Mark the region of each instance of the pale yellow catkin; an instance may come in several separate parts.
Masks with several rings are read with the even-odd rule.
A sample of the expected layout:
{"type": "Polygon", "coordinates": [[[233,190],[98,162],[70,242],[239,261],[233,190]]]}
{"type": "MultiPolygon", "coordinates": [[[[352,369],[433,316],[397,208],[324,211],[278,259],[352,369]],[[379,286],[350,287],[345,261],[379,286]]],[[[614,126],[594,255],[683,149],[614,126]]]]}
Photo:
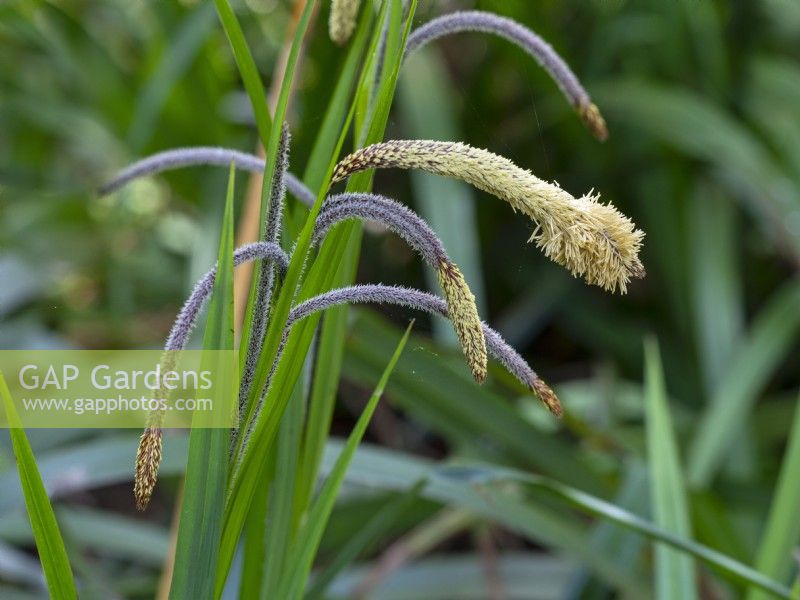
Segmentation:
{"type": "Polygon", "coordinates": [[[457,178],[502,199],[534,220],[537,226],[530,239],[550,258],[587,282],[610,291],[619,290],[624,293],[631,278],[641,278],[646,274],[638,256],[644,235],[631,221],[610,204],[603,204],[591,193],[577,199],[556,184],[543,181],[504,157],[462,143],[421,140],[395,140],[368,146],[344,158],[337,164],[333,177],[334,183],[356,172],[374,168],[416,168],[437,174],[457,178]]]}
{"type": "Polygon", "coordinates": [[[447,260],[440,260],[437,270],[437,276],[448,306],[449,317],[452,322],[469,366],[475,380],[479,383],[483,383],[487,374],[487,355],[486,344],[481,321],[477,309],[475,298],[461,272],[455,264],[447,260]]]}
{"type": "Polygon", "coordinates": [[[134,493],[137,509],[141,511],[146,510],[156,484],[162,451],[162,433],[160,428],[154,427],[147,427],[141,436],[137,452],[135,467],[134,493]]]}
{"type": "Polygon", "coordinates": [[[331,39],[338,45],[343,45],[348,41],[354,30],[356,25],[360,4],[360,0],[332,0],[329,21],[329,34],[331,39]]]}

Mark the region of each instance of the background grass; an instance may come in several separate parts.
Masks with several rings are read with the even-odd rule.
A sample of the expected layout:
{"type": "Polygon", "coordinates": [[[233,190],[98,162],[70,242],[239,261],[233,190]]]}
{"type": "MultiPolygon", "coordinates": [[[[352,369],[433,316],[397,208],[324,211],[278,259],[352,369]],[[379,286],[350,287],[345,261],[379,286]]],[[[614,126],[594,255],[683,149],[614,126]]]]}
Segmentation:
{"type": "MultiPolygon", "coordinates": [[[[584,130],[551,81],[524,53],[498,39],[468,33],[437,42],[398,72],[398,99],[392,69],[383,72],[373,112],[352,112],[354,129],[342,136],[349,109],[369,106],[363,67],[377,41],[378,14],[364,15],[356,39],[340,50],[326,38],[327,1],[318,3],[285,107],[293,135],[291,169],[318,191],[337,149],[380,138],[451,137],[497,152],[578,194],[595,188],[647,232],[643,256],[648,275],[623,297],[607,295],[572,278],[526,243],[532,227],[494,199],[444,180],[389,170],[352,182],[406,202],[428,218],[479,294],[482,315],[557,388],[568,416],[558,424],[496,364],[485,387],[475,387],[448,330],[419,317],[349,468],[319,545],[316,568],[337,567],[323,595],[348,598],[367,588],[377,598],[514,597],[575,598],[658,595],[664,552],[638,531],[509,477],[445,469],[453,460],[541,475],[629,512],[736,562],[732,570],[695,560],[686,582],[704,598],[755,595],[736,565],[749,565],[784,587],[795,578],[797,469],[786,468],[797,461],[796,414],[800,329],[797,269],[800,264],[800,69],[797,65],[800,10],[793,2],[462,1],[420,3],[411,27],[457,7],[494,10],[535,28],[567,59],[607,117],[611,138],[601,146],[584,130]],[[678,524],[650,501],[682,482],[687,506],[678,524]],[[650,334],[658,342],[663,370],[651,352],[646,386],[642,342],[650,334]]],[[[265,96],[240,71],[244,49],[234,53],[219,18],[208,3],[10,2],[0,7],[0,338],[3,347],[159,347],[191,283],[217,259],[227,178],[225,169],[186,169],[135,183],[110,198],[96,199],[90,190],[121,166],[151,152],[182,145],[224,145],[252,152],[259,138],[277,144],[268,115],[252,111],[249,99],[265,96]]],[[[295,540],[313,499],[314,474],[331,470],[341,444],[326,444],[329,419],[334,436],[347,436],[402,336],[407,310],[340,309],[324,315],[316,351],[303,366],[314,332],[311,322],[298,333],[281,379],[288,410],[274,424],[276,445],[265,440],[264,481],[285,482],[290,465],[302,464],[295,485],[265,485],[240,517],[246,533],[223,592],[266,591],[277,581],[266,540],[295,540]],[[303,429],[302,397],[313,398],[303,429]]],[[[151,598],[163,583],[188,437],[168,435],[159,485],[150,511],[136,515],[130,493],[135,432],[27,431],[82,597],[151,598]]],[[[304,291],[353,280],[427,286],[433,282],[401,239],[349,226],[333,235],[322,255],[345,266],[331,274],[321,262],[307,271],[304,291]]],[[[4,439],[0,460],[0,596],[27,598],[46,595],[10,441],[4,439]]],[[[264,87],[280,89],[275,70],[295,4],[282,1],[231,3],[264,87]]],[[[406,23],[393,3],[387,64],[396,63],[406,23]]],[[[291,205],[289,225],[300,232],[305,212],[291,205]]],[[[236,217],[245,194],[236,193],[236,217]]]]}

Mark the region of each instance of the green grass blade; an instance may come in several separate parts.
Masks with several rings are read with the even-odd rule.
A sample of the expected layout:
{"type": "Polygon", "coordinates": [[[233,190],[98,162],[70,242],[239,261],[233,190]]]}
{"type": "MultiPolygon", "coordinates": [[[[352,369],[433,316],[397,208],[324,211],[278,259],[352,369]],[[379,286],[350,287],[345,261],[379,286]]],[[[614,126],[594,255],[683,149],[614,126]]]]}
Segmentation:
{"type": "MultiPolygon", "coordinates": [[[[269,208],[269,197],[272,181],[275,174],[276,162],[283,125],[285,121],[287,108],[301,48],[316,5],[316,0],[308,0],[301,15],[291,44],[275,109],[274,121],[278,126],[271,129],[269,139],[264,141],[265,155],[266,161],[262,179],[261,199],[259,215],[259,239],[265,239],[267,215],[269,208]]],[[[249,291],[240,346],[241,352],[246,353],[250,345],[251,331],[250,327],[253,317],[253,310],[260,278],[260,270],[254,270],[249,291]]],[[[240,423],[245,425],[250,422],[256,399],[260,398],[263,386],[253,382],[248,393],[240,423]]],[[[242,440],[239,436],[234,456],[238,454],[242,440]]]]}
{"type": "MultiPolygon", "coordinates": [[[[221,533],[230,442],[230,430],[226,428],[203,428],[198,420],[199,412],[193,419],[194,426],[190,433],[186,477],[177,540],[174,572],[170,592],[170,598],[211,598],[215,585],[215,568],[221,533]]],[[[232,164],[230,171],[228,188],[219,246],[217,273],[210,301],[203,346],[207,350],[234,350],[233,276],[234,216],[233,212],[235,172],[232,164]]],[[[230,380],[228,389],[234,402],[236,397],[236,382],[230,380]]]]}
{"type": "Polygon", "coordinates": [[[298,543],[291,549],[287,563],[287,570],[279,588],[278,598],[295,598],[301,595],[318,546],[351,460],[363,436],[385,388],[389,378],[405,346],[413,326],[413,320],[407,328],[356,424],[310,511],[307,520],[297,538],[298,543]]]}
{"type": "Polygon", "coordinates": [[[128,140],[132,150],[139,152],[151,138],[158,124],[158,117],[173,87],[180,79],[191,65],[202,45],[212,31],[215,22],[212,4],[203,3],[186,16],[175,34],[173,40],[153,74],[139,95],[129,129],[128,140]]]}
{"type": "Polygon", "coordinates": [[[263,590],[269,595],[261,597],[268,598],[270,593],[277,588],[281,575],[288,566],[287,548],[291,547],[294,538],[295,484],[298,473],[299,450],[307,391],[302,377],[297,383],[282,420],[277,436],[274,450],[276,466],[270,490],[270,508],[268,515],[263,590]]]}
{"type": "MultiPolygon", "coordinates": [[[[352,40],[349,45],[347,55],[335,85],[333,93],[327,104],[324,117],[304,170],[303,179],[309,189],[316,191],[323,185],[328,165],[335,151],[351,102],[351,95],[360,70],[362,57],[370,37],[370,27],[373,12],[364,9],[352,40]]],[[[308,210],[298,203],[293,203],[287,223],[287,232],[293,240],[302,228],[308,210]]]]}
{"type": "MultiPolygon", "coordinates": [[[[606,520],[600,520],[595,527],[589,541],[592,549],[599,554],[610,556],[612,561],[621,567],[625,567],[630,571],[638,573],[642,571],[643,555],[642,551],[646,543],[640,535],[606,520]]],[[[619,488],[612,501],[616,505],[635,514],[646,514],[649,506],[647,469],[643,463],[637,459],[628,461],[622,473],[619,488]]],[[[608,597],[608,588],[583,568],[578,584],[573,587],[574,593],[573,598],[581,598],[581,600],[601,600],[608,597]]]]}
{"type": "MultiPolygon", "coordinates": [[[[301,46],[317,0],[308,0],[297,26],[290,50],[275,112],[275,121],[279,124],[284,123],[290,93],[301,46]]],[[[264,171],[260,212],[260,238],[264,237],[268,205],[268,197],[271,184],[275,171],[275,166],[281,132],[281,127],[274,127],[266,146],[266,162],[264,171]]],[[[261,396],[266,376],[266,361],[260,361],[257,366],[257,372],[250,388],[244,409],[244,415],[240,415],[240,424],[246,426],[250,423],[257,401],[261,396]]],[[[255,271],[252,279],[245,319],[246,324],[250,324],[259,276],[255,271]]],[[[272,323],[282,323],[286,320],[276,306],[271,316],[272,323]]],[[[242,338],[242,349],[249,347],[250,327],[245,327],[242,338]]],[[[265,344],[261,354],[265,357],[275,355],[271,346],[265,344]]],[[[294,291],[291,277],[288,273],[284,282],[290,294],[294,291]]],[[[238,436],[235,457],[239,454],[244,436],[238,436]]],[[[281,298],[285,297],[282,293],[281,298]]]]}
{"type": "Polygon", "coordinates": [[[406,492],[395,497],[386,503],[365,523],[355,533],[337,552],[332,562],[315,578],[312,586],[305,596],[308,600],[321,600],[324,596],[327,588],[336,577],[367,548],[377,542],[396,522],[409,508],[418,497],[420,490],[426,485],[423,480],[406,492]]]}
{"type": "MultiPolygon", "coordinates": [[[[302,459],[303,475],[299,481],[298,496],[298,510],[305,511],[308,506],[326,441],[340,376],[344,351],[344,344],[349,308],[343,305],[327,312],[324,316],[318,358],[325,358],[317,361],[306,435],[304,439],[302,459]]],[[[346,229],[347,245],[333,287],[343,286],[353,282],[358,261],[361,241],[361,226],[355,223],[347,223],[341,229],[346,229]]],[[[353,106],[360,107],[362,99],[371,97],[373,82],[375,78],[375,62],[380,53],[374,51],[379,41],[378,34],[386,21],[390,3],[385,3],[377,20],[378,26],[372,42],[372,51],[368,53],[369,59],[363,70],[358,86],[358,95],[353,106]]],[[[386,39],[386,49],[399,42],[395,39],[390,39],[391,32],[400,32],[402,12],[398,4],[391,3],[392,12],[386,39]]],[[[340,230],[334,235],[343,235],[340,230]]],[[[381,97],[386,101],[386,95],[381,97]]]]}
{"type": "MultiPolygon", "coordinates": [[[[261,480],[261,465],[256,458],[269,451],[280,418],[288,400],[288,395],[299,375],[319,317],[315,314],[293,327],[264,403],[265,409],[260,416],[246,451],[237,450],[236,457],[238,468],[234,472],[229,485],[231,501],[226,512],[226,520],[221,549],[219,569],[227,573],[255,487],[261,480]]],[[[295,298],[295,291],[301,280],[310,246],[314,223],[327,189],[327,184],[321,188],[316,201],[299,236],[277,301],[274,308],[252,389],[263,389],[266,375],[275,356],[283,333],[283,326],[295,298]]],[[[345,224],[327,236],[320,252],[303,284],[300,296],[306,298],[330,288],[349,242],[352,229],[351,224],[345,224]]],[[[354,105],[352,105],[334,152],[330,159],[323,182],[330,181],[337,156],[344,142],[353,115],[354,105]]],[[[377,47],[378,37],[375,31],[371,44],[371,52],[377,47]]],[[[387,111],[381,126],[386,124],[387,111]]],[[[363,85],[364,74],[362,70],[361,81],[363,85]]]]}
{"type": "Polygon", "coordinates": [[[21,485],[42,568],[51,598],[58,600],[69,600],[77,598],[76,588],[62,536],[24,429],[22,427],[2,372],[0,372],[0,392],[5,410],[21,485]]]}
{"type": "Polygon", "coordinates": [[[797,339],[800,332],[800,281],[794,280],[778,291],[758,315],[744,341],[736,350],[716,392],[701,418],[689,451],[688,470],[689,487],[701,489],[709,485],[723,461],[726,453],[736,442],[757,399],[759,392],[797,339]]]}
{"type": "Polygon", "coordinates": [[[263,83],[254,60],[247,44],[242,30],[233,10],[227,0],[214,0],[218,15],[230,44],[244,85],[252,106],[258,131],[262,143],[266,148],[270,140],[272,120],[270,116],[263,83]]]}
{"type": "MultiPolygon", "coordinates": [[[[254,497],[251,509],[247,515],[242,537],[241,550],[241,572],[238,593],[240,598],[259,598],[263,589],[264,569],[266,561],[266,552],[265,535],[268,511],[270,511],[269,494],[273,478],[270,475],[269,483],[258,489],[254,497]]],[[[273,464],[275,459],[272,454],[266,460],[273,464]]],[[[274,465],[270,464],[269,473],[274,474],[274,465]]]]}
{"type": "MultiPolygon", "coordinates": [[[[305,510],[308,501],[315,481],[325,443],[328,438],[328,428],[335,401],[335,396],[342,365],[345,336],[349,307],[343,306],[326,312],[322,328],[320,357],[325,357],[324,361],[318,361],[312,393],[312,401],[309,413],[308,427],[303,450],[303,464],[304,473],[299,491],[301,510],[305,510]]],[[[377,102],[389,105],[397,82],[397,74],[403,51],[396,49],[405,39],[411,19],[410,15],[401,42],[398,38],[402,29],[402,12],[398,3],[392,3],[386,42],[387,53],[384,58],[391,74],[382,73],[377,102]]],[[[335,283],[328,284],[337,287],[347,285],[354,281],[361,243],[361,226],[355,223],[346,223],[336,229],[333,236],[343,236],[347,241],[343,256],[336,260],[341,266],[336,274],[335,283]]],[[[371,97],[374,74],[371,64],[379,54],[374,51],[378,40],[377,35],[373,40],[370,63],[364,69],[358,88],[360,98],[371,97]]],[[[377,21],[381,25],[385,21],[389,3],[385,3],[377,21]]],[[[368,191],[370,184],[362,179],[360,191],[368,191]]],[[[384,126],[379,128],[382,136],[382,129],[385,125],[387,114],[378,117],[384,126]]],[[[368,143],[379,141],[377,137],[368,139],[368,143]]],[[[349,183],[348,190],[355,191],[349,183]]]]}
{"type": "Polygon", "coordinates": [[[739,251],[736,241],[738,220],[735,205],[712,186],[700,186],[695,193],[691,204],[690,231],[693,300],[695,309],[695,329],[706,389],[710,394],[717,387],[735,349],[739,345],[744,327],[744,320],[741,275],[737,268],[737,255],[739,251]]]}
{"type": "MultiPolygon", "coordinates": [[[[608,581],[628,591],[634,597],[644,597],[648,594],[631,575],[628,569],[620,569],[609,558],[597,553],[591,548],[586,534],[580,530],[574,517],[565,517],[548,509],[545,504],[520,497],[518,491],[500,484],[516,482],[546,493],[587,514],[618,524],[651,540],[665,543],[708,564],[733,581],[756,586],[780,598],[791,598],[788,588],[748,566],[708,547],[660,528],[644,518],[602,499],[549,478],[509,468],[480,464],[441,465],[397,452],[362,445],[357,451],[346,477],[348,483],[368,486],[373,489],[406,490],[409,482],[426,479],[427,483],[419,495],[430,500],[468,508],[483,516],[544,544],[576,556],[608,581]]],[[[329,469],[341,450],[339,442],[331,442],[327,448],[324,464],[329,469]]]]}
{"type": "MultiPolygon", "coordinates": [[[[319,339],[319,343],[303,443],[297,489],[298,513],[304,512],[308,507],[327,439],[334,409],[343,360],[348,311],[338,307],[328,311],[324,316],[319,339]]],[[[295,520],[299,520],[301,514],[295,514],[295,520]]]]}
{"type": "Polygon", "coordinates": [[[327,108],[323,121],[308,160],[303,178],[305,183],[313,190],[317,190],[324,182],[324,176],[332,155],[334,154],[344,121],[351,103],[351,95],[360,70],[360,62],[366,46],[370,38],[370,25],[372,21],[372,11],[364,10],[353,38],[349,45],[348,53],[327,108]]]}
{"type": "MultiPolygon", "coordinates": [[[[646,397],[646,425],[652,506],[655,522],[665,530],[687,539],[691,538],[690,521],[678,450],[668,406],[659,351],[655,340],[648,340],[645,345],[646,397]]],[[[658,543],[655,550],[655,587],[657,600],[691,600],[697,597],[695,569],[692,558],[658,543]]]]}
{"type": "MultiPolygon", "coordinates": [[[[464,477],[465,469],[443,466],[398,452],[361,445],[346,476],[347,483],[366,486],[371,490],[407,491],[411,482],[426,480],[426,484],[420,493],[422,497],[452,507],[467,509],[478,516],[491,520],[534,541],[578,558],[590,568],[632,598],[647,597],[647,588],[626,568],[620,568],[607,557],[590,549],[588,537],[579,520],[572,515],[559,514],[541,502],[533,502],[522,497],[507,470],[501,472],[491,467],[469,468],[469,473],[482,473],[487,479],[464,477]],[[492,486],[492,478],[506,482],[492,486]]],[[[330,442],[326,450],[325,464],[328,469],[338,455],[340,442],[330,442]]],[[[525,477],[523,473],[515,472],[519,477],[525,477]]]]}
{"type": "MultiPolygon", "coordinates": [[[[792,554],[800,541],[800,521],[797,517],[797,508],[800,504],[800,402],[795,410],[794,419],[773,498],[767,521],[757,554],[755,565],[759,572],[781,581],[786,580],[790,574],[793,561],[792,554]]],[[[747,600],[766,600],[770,597],[760,590],[751,590],[747,600]]]]}

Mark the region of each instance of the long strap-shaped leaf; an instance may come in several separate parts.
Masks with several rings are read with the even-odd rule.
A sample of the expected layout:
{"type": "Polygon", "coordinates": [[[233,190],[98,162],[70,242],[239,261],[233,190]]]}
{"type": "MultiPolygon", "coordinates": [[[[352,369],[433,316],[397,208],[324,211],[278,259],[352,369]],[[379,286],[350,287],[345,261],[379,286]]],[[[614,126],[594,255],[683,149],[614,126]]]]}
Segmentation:
{"type": "Polygon", "coordinates": [[[68,600],[77,598],[76,588],[63,540],[33,453],[21,423],[2,372],[0,372],[0,391],[8,420],[9,430],[26,505],[38,552],[51,598],[58,600],[68,600]]]}
{"type": "MultiPolygon", "coordinates": [[[[174,573],[169,598],[211,598],[215,588],[215,571],[221,534],[230,441],[230,430],[226,428],[203,428],[202,413],[196,413],[193,418],[193,425],[189,441],[189,455],[177,542],[174,573]]],[[[233,207],[235,171],[231,165],[219,250],[217,273],[210,303],[203,345],[206,350],[233,350],[233,294],[233,258],[234,228],[233,207]]],[[[226,400],[237,398],[235,381],[215,382],[230,394],[226,400]]],[[[217,352],[210,352],[209,356],[220,356],[217,352]]]]}
{"type": "MultiPolygon", "coordinates": [[[[651,498],[655,523],[664,529],[684,538],[691,538],[689,515],[679,456],[667,402],[661,361],[657,344],[654,340],[648,340],[645,346],[646,398],[646,422],[651,498]]],[[[697,598],[697,586],[695,569],[691,557],[659,543],[655,549],[655,593],[657,600],[692,600],[697,598]]]]}
{"type": "MultiPolygon", "coordinates": [[[[800,539],[800,521],[797,517],[797,508],[800,504],[800,403],[798,403],[788,442],[764,532],[756,558],[756,568],[766,575],[784,581],[792,569],[792,552],[797,546],[800,539]]],[[[766,600],[770,597],[761,590],[751,589],[747,600],[766,600]]]]}
{"type": "Polygon", "coordinates": [[[297,538],[297,542],[291,550],[287,563],[288,569],[280,585],[276,598],[295,598],[300,596],[318,546],[323,534],[350,462],[363,436],[386,386],[390,375],[398,361],[407,341],[413,325],[412,321],[398,345],[336,462],[312,507],[304,526],[297,538]]]}
{"type": "MultiPolygon", "coordinates": [[[[366,485],[375,490],[406,490],[410,481],[427,480],[427,485],[419,492],[422,497],[449,505],[465,507],[484,517],[553,547],[575,555],[611,582],[618,585],[620,576],[629,575],[614,570],[607,557],[598,555],[585,543],[585,538],[576,534],[578,527],[557,517],[544,505],[503,489],[500,482],[514,482],[551,495],[583,512],[634,531],[653,541],[662,542],[709,565],[731,580],[759,588],[778,598],[791,599],[790,590],[773,579],[734,559],[695,541],[664,530],[646,519],[598,497],[564,484],[552,478],[494,465],[467,463],[455,465],[441,465],[402,453],[363,445],[356,452],[346,478],[347,483],[366,485]]],[[[327,445],[323,471],[328,472],[341,451],[341,443],[334,441],[327,445]]],[[[637,586],[632,597],[644,597],[637,586]]]]}

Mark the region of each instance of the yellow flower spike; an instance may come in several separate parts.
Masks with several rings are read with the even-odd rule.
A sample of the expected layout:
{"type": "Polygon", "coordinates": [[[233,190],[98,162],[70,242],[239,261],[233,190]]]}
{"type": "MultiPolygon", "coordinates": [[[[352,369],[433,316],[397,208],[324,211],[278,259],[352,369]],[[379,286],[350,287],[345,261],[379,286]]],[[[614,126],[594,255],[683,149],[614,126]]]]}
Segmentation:
{"type": "Polygon", "coordinates": [[[486,343],[474,296],[462,274],[455,264],[447,260],[441,260],[436,270],[440,285],[444,293],[448,308],[449,315],[462,347],[468,364],[475,380],[479,383],[483,383],[487,374],[487,356],[486,343]]]}
{"type": "Polygon", "coordinates": [[[556,184],[543,181],[504,157],[460,143],[419,140],[396,140],[372,145],[357,151],[341,160],[334,171],[333,182],[339,181],[358,171],[376,168],[415,168],[462,180],[505,201],[534,220],[537,226],[531,238],[547,257],[566,268],[575,276],[582,276],[586,282],[613,292],[618,289],[624,293],[631,278],[643,277],[645,272],[638,256],[644,233],[636,229],[634,223],[609,204],[603,204],[591,193],[577,199],[556,184]]]}
{"type": "Polygon", "coordinates": [[[136,506],[139,511],[144,511],[148,505],[156,484],[158,472],[162,451],[162,433],[160,428],[154,427],[147,427],[141,436],[137,452],[135,471],[134,493],[136,502],[136,506]]]}
{"type": "Polygon", "coordinates": [[[344,45],[348,40],[352,34],[355,28],[360,4],[360,0],[332,0],[329,21],[329,34],[331,39],[338,45],[344,45]]]}

